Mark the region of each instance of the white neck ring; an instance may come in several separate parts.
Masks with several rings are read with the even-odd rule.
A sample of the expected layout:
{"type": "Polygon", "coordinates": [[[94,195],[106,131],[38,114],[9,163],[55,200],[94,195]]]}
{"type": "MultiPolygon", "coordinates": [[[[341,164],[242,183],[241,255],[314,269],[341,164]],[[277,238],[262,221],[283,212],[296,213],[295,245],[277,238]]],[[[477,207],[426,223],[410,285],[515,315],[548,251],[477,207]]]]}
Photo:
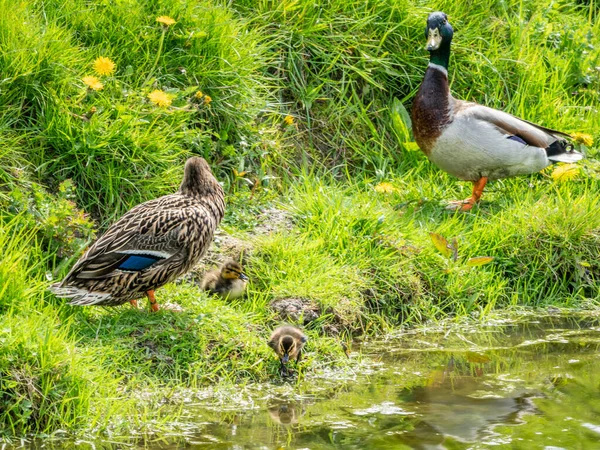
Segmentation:
{"type": "Polygon", "coordinates": [[[448,76],[447,69],[444,67],[440,65],[430,62],[428,66],[429,67],[437,70],[442,72],[446,77],[448,76]]]}

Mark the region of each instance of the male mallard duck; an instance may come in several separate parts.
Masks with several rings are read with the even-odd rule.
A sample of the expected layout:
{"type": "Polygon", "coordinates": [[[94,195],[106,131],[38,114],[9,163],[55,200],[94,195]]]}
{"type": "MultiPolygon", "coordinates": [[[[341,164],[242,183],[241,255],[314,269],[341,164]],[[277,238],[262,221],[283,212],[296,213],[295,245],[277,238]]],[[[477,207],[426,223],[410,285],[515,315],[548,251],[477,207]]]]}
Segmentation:
{"type": "Polygon", "coordinates": [[[582,154],[572,150],[572,145],[564,139],[568,134],[536,125],[500,111],[473,103],[454,99],[449,91],[447,71],[453,30],[444,13],[436,12],[429,14],[426,30],[427,44],[426,48],[430,53],[430,62],[412,107],[412,125],[416,142],[429,159],[441,169],[460,179],[474,182],[472,196],[464,201],[452,202],[452,208],[468,211],[479,201],[487,181],[496,179],[537,172],[555,162],[576,162],[583,158],[582,154]]]}
{"type": "Polygon", "coordinates": [[[76,305],[97,305],[116,306],[129,301],[136,307],[138,298],[147,295],[153,311],[157,311],[159,307],[154,296],[154,290],[173,280],[191,269],[205,253],[213,239],[213,235],[224,214],[224,193],[205,160],[199,157],[192,157],[186,162],[183,180],[177,193],[168,195],[140,204],[126,213],[103,234],[81,257],[62,282],[52,286],[51,290],[59,297],[71,299],[70,303],[76,305]]]}
{"type": "Polygon", "coordinates": [[[301,353],[304,345],[308,339],[301,330],[292,326],[282,326],[274,330],[267,344],[275,351],[281,362],[281,367],[280,372],[282,376],[287,376],[289,373],[286,365],[289,361],[291,359],[295,358],[298,363],[301,358],[301,353]]]}
{"type": "Polygon", "coordinates": [[[218,295],[225,299],[234,299],[240,297],[244,292],[248,278],[243,272],[240,264],[231,259],[224,263],[220,269],[210,271],[205,274],[201,284],[202,289],[218,295]]]}

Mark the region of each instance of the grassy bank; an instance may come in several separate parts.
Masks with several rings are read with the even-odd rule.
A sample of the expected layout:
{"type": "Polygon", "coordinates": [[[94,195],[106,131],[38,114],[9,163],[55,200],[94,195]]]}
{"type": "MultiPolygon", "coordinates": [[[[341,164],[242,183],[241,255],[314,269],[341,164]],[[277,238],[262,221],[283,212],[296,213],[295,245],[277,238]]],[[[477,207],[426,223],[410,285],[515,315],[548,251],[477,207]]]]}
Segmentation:
{"type": "MultiPolygon", "coordinates": [[[[446,212],[444,200],[467,197],[470,187],[435,169],[414,146],[406,113],[427,65],[422,28],[431,6],[412,1],[283,1],[185,2],[180,0],[99,2],[57,0],[12,2],[0,0],[0,246],[0,437],[11,439],[28,434],[49,434],[58,430],[91,433],[157,432],[177,416],[177,408],[165,407],[162,396],[140,394],[211,385],[270,381],[277,375],[277,364],[265,342],[271,329],[283,320],[269,305],[283,298],[301,299],[317,317],[305,326],[310,339],[303,372],[347,366],[342,345],[350,336],[455,315],[485,316],[491,309],[520,306],[591,308],[598,306],[600,269],[600,169],[597,146],[583,148],[589,158],[566,177],[545,173],[491,183],[480,207],[465,215],[446,212]],[[183,312],[166,309],[154,315],[125,306],[113,309],[68,307],[45,290],[52,279],[61,279],[92,239],[134,204],[176,190],[186,157],[204,155],[225,187],[228,205],[222,231],[205,267],[227,255],[242,255],[251,281],[246,298],[228,304],[199,292],[196,282],[203,269],[157,292],[159,302],[179,305],[183,312]],[[456,257],[447,257],[435,248],[429,233],[438,233],[457,248],[456,257]],[[473,266],[467,262],[478,255],[495,258],[489,265],[473,266]],[[174,18],[175,24],[155,21],[160,15],[174,18]],[[114,62],[97,67],[99,56],[114,62]]],[[[434,7],[448,13],[456,32],[449,76],[456,96],[499,108],[550,127],[600,137],[598,114],[600,90],[600,29],[597,4],[509,0],[483,8],[460,2],[437,2],[434,7]]]]}

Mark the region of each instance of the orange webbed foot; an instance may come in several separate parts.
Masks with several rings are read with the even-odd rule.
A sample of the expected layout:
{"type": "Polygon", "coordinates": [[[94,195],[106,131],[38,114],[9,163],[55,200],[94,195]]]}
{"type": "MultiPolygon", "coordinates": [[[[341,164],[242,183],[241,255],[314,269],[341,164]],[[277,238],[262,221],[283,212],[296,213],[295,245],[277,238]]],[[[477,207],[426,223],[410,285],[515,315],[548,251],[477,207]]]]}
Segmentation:
{"type": "Polygon", "coordinates": [[[459,210],[463,212],[470,211],[475,204],[479,202],[488,179],[487,177],[482,177],[473,183],[473,189],[471,197],[470,197],[463,201],[454,201],[450,202],[446,209],[453,210],[459,210]]]}
{"type": "Polygon", "coordinates": [[[129,303],[134,307],[132,308],[138,309],[138,304],[137,300],[133,299],[135,300],[130,300],[130,302],[129,303]]]}
{"type": "Polygon", "coordinates": [[[475,203],[472,198],[467,198],[469,199],[454,201],[450,201],[448,205],[446,207],[447,210],[456,211],[460,211],[465,212],[471,210],[475,204],[475,203]]]}

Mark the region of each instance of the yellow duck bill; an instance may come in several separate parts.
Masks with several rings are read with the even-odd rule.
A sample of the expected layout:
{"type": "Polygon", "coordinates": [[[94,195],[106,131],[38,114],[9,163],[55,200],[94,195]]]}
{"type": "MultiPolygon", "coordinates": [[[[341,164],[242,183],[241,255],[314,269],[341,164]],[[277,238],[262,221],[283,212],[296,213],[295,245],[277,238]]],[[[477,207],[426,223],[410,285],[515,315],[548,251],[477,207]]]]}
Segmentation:
{"type": "Polygon", "coordinates": [[[440,46],[442,42],[442,37],[438,29],[436,28],[434,29],[429,29],[428,38],[426,46],[426,50],[428,51],[432,51],[437,50],[440,46]]]}

